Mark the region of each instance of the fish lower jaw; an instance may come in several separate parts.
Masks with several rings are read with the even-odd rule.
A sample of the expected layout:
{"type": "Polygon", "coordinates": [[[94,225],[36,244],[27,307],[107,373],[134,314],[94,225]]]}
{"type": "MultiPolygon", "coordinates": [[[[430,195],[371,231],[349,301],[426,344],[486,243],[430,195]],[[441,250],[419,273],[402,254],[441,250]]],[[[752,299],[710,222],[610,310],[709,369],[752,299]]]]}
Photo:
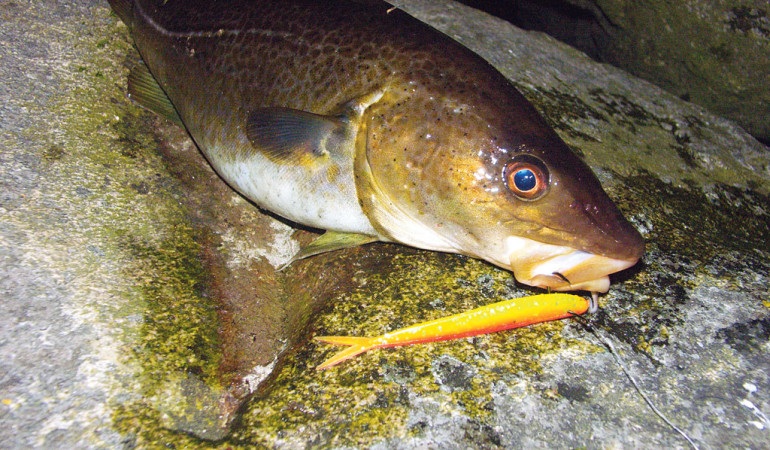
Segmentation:
{"type": "Polygon", "coordinates": [[[606,276],[591,280],[578,283],[568,283],[558,276],[540,274],[535,276],[529,280],[518,280],[521,282],[528,285],[560,292],[565,291],[586,291],[600,293],[606,293],[609,289],[610,283],[609,276],[606,276]]]}
{"type": "Polygon", "coordinates": [[[610,284],[609,275],[628,268],[636,264],[637,260],[621,260],[593,254],[567,247],[545,244],[522,238],[509,238],[507,243],[509,251],[511,267],[517,280],[523,284],[555,291],[586,291],[603,293],[608,291],[610,284]]]}

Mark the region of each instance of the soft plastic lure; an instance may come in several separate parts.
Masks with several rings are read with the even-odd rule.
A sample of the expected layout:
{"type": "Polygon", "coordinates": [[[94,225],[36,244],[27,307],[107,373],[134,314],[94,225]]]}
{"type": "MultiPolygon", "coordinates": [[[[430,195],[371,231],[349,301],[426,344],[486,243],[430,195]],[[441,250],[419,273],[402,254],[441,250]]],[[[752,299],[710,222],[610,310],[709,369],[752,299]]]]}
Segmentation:
{"type": "Polygon", "coordinates": [[[589,312],[595,312],[598,306],[596,296],[588,299],[576,295],[560,293],[549,293],[514,299],[491,304],[458,314],[404,328],[376,337],[319,336],[314,338],[318,341],[336,345],[345,345],[349,346],[318,366],[316,370],[324,370],[369,350],[461,338],[521,327],[536,323],[561,319],[589,312]]]}

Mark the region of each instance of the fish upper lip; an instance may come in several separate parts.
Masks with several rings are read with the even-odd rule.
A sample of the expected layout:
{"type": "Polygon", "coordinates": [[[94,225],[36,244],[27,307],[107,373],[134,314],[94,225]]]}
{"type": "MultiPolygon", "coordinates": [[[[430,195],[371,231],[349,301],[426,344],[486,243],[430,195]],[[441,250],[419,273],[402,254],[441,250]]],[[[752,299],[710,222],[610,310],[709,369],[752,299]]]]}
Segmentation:
{"type": "Polygon", "coordinates": [[[644,239],[636,228],[612,205],[614,211],[606,207],[607,214],[598,214],[596,205],[588,203],[582,203],[584,216],[595,225],[594,229],[601,235],[598,241],[596,254],[609,258],[619,260],[638,261],[644,253],[644,239]]]}
{"type": "MultiPolygon", "coordinates": [[[[596,236],[592,236],[582,251],[586,253],[605,257],[610,259],[636,261],[640,260],[644,253],[645,245],[644,239],[635,227],[623,217],[618,217],[625,223],[621,225],[613,232],[604,227],[597,227],[593,228],[600,234],[596,236]]],[[[564,233],[570,234],[574,231],[571,227],[539,224],[533,220],[528,222],[537,225],[530,230],[530,235],[536,236],[540,233],[557,236],[564,233]]],[[[567,247],[572,245],[569,241],[561,241],[564,243],[547,243],[550,239],[545,239],[544,245],[562,246],[567,247]]],[[[524,237],[533,241],[544,242],[537,239],[524,237]]],[[[575,247],[571,247],[574,251],[579,251],[575,247]]],[[[559,242],[560,238],[554,241],[559,242]]]]}

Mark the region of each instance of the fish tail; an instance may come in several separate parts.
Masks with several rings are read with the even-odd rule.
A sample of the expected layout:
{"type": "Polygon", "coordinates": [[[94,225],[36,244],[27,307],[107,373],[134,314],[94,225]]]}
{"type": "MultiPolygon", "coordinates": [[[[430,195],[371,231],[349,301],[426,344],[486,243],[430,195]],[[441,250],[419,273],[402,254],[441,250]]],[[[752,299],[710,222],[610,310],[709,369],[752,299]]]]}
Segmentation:
{"type": "Polygon", "coordinates": [[[361,337],[339,336],[320,336],[313,338],[318,341],[335,345],[345,345],[350,347],[335,354],[317,367],[316,370],[322,370],[326,369],[374,348],[378,348],[373,338],[361,337]]]}

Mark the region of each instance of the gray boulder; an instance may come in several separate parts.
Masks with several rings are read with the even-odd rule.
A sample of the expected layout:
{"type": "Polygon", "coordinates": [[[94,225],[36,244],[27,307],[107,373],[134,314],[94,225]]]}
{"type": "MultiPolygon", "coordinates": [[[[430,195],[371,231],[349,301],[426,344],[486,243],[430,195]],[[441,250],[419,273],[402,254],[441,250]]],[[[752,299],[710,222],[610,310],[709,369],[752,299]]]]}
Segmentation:
{"type": "Polygon", "coordinates": [[[597,60],[614,65],[660,86],[679,97],[705,107],[720,116],[734,120],[752,134],[766,143],[770,142],[770,74],[770,6],[766,0],[738,1],[689,0],[673,2],[651,0],[641,1],[572,0],[540,1],[501,1],[467,0],[471,4],[480,4],[492,12],[524,28],[543,31],[586,52],[597,60]]]}

